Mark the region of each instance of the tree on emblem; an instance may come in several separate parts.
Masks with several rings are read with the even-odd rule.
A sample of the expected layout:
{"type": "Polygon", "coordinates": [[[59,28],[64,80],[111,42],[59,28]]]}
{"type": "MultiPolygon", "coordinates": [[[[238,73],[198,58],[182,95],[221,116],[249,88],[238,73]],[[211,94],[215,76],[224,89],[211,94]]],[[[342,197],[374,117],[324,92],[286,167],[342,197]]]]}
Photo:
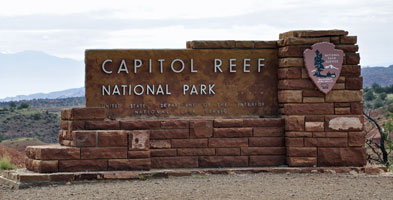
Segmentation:
{"type": "Polygon", "coordinates": [[[314,76],[321,77],[326,77],[326,75],[321,75],[321,73],[325,68],[323,64],[325,62],[322,58],[322,54],[318,51],[320,50],[317,50],[315,51],[316,55],[314,58],[314,65],[317,71],[314,74],[314,76]]]}

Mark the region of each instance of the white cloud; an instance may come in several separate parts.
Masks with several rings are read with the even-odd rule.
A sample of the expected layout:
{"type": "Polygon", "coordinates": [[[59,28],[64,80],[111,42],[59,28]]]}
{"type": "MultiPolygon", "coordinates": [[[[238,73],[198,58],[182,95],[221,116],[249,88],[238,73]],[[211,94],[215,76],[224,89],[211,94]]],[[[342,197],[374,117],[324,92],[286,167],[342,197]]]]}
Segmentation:
{"type": "Polygon", "coordinates": [[[185,42],[191,40],[222,40],[226,39],[249,40],[277,40],[279,33],[291,30],[308,29],[341,29],[348,30],[352,36],[357,34],[361,57],[361,64],[373,66],[393,64],[393,60],[390,54],[390,48],[393,44],[391,37],[393,30],[393,2],[389,0],[331,0],[327,1],[307,0],[279,0],[271,1],[249,0],[196,0],[192,1],[176,0],[156,1],[146,0],[142,1],[130,0],[126,1],[116,0],[107,1],[87,0],[73,0],[63,1],[43,0],[27,1],[14,0],[2,2],[0,9],[0,52],[17,52],[27,50],[34,50],[41,51],[57,56],[83,60],[85,49],[94,48],[185,48],[185,42]]]}

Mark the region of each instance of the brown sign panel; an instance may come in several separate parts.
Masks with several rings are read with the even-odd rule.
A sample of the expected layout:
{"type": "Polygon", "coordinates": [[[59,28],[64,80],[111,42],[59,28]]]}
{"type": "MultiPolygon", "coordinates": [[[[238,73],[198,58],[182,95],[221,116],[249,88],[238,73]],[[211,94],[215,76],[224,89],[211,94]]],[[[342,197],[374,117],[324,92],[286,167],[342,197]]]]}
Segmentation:
{"type": "Polygon", "coordinates": [[[185,49],[181,50],[87,50],[85,55],[86,69],[85,85],[86,89],[86,107],[105,107],[114,118],[137,118],[214,117],[219,116],[225,118],[240,117],[272,116],[277,115],[278,106],[277,99],[277,51],[273,49],[245,50],[201,50],[185,49]]]}
{"type": "Polygon", "coordinates": [[[340,75],[342,67],[343,59],[344,54],[342,50],[336,50],[334,44],[326,42],[317,43],[312,45],[312,49],[306,49],[304,52],[304,56],[306,68],[309,76],[317,87],[321,91],[326,94],[332,89],[340,75]]]}

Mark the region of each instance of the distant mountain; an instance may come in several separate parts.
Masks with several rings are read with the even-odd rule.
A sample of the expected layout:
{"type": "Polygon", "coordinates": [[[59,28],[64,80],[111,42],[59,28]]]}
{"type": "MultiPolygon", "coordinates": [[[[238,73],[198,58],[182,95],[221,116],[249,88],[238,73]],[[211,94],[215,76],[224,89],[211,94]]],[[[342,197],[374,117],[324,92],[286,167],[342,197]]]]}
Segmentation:
{"type": "Polygon", "coordinates": [[[363,83],[363,87],[369,87],[374,83],[376,83],[382,86],[392,85],[393,83],[393,65],[388,66],[390,67],[363,67],[362,69],[363,83]]]}
{"type": "Polygon", "coordinates": [[[84,87],[80,88],[77,88],[60,91],[53,92],[49,93],[39,93],[28,95],[20,95],[13,97],[9,97],[2,99],[0,99],[0,102],[19,101],[24,100],[43,99],[61,99],[73,97],[84,97],[85,95],[85,91],[84,87]]]}
{"type": "Polygon", "coordinates": [[[4,98],[8,96],[24,95],[45,92],[65,90],[71,88],[76,88],[84,86],[84,74],[85,74],[83,61],[81,61],[49,55],[43,52],[37,51],[24,51],[19,53],[8,54],[0,53],[0,98],[4,98]]]}

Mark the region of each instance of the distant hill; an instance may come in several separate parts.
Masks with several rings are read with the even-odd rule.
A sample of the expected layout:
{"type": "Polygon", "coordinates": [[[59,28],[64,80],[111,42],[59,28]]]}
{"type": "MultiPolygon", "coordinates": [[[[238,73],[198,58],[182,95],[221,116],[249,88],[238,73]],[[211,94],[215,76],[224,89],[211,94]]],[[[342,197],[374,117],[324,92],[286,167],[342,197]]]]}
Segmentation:
{"type": "Polygon", "coordinates": [[[0,102],[19,101],[24,100],[43,99],[61,99],[73,97],[84,97],[85,95],[85,91],[84,87],[80,87],[82,88],[76,88],[59,91],[48,93],[39,93],[28,95],[18,95],[14,97],[9,97],[2,99],[0,99],[0,102]]]}
{"type": "Polygon", "coordinates": [[[362,69],[363,83],[363,87],[369,87],[374,83],[376,83],[382,86],[392,85],[393,83],[393,65],[388,66],[390,67],[363,67],[362,69]]]}

